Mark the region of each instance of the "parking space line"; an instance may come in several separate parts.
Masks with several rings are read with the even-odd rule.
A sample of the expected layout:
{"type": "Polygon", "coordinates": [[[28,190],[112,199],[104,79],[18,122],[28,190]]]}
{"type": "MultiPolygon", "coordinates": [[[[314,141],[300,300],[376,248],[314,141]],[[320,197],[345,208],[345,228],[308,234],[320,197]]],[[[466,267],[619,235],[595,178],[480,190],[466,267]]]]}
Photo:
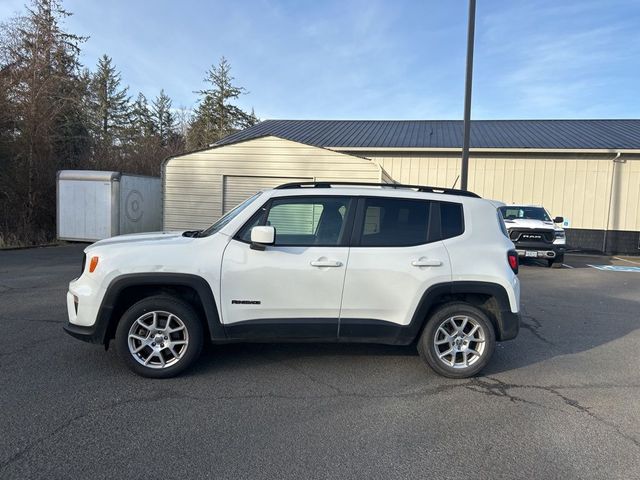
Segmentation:
{"type": "Polygon", "coordinates": [[[572,265],[564,264],[563,262],[562,266],[568,268],[573,269],[576,267],[570,266],[572,265]]]}
{"type": "Polygon", "coordinates": [[[630,260],[618,257],[612,257],[615,259],[627,262],[638,265],[640,265],[640,262],[637,262],[630,260]]]}

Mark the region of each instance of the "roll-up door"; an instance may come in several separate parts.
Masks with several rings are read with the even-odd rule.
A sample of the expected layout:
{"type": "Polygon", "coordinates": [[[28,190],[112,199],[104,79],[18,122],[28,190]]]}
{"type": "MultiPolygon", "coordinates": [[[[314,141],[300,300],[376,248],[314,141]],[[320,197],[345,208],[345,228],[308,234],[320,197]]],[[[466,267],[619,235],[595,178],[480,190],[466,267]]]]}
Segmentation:
{"type": "Polygon", "coordinates": [[[253,176],[224,176],[223,187],[223,213],[226,213],[237,205],[257,192],[262,190],[274,188],[274,187],[285,183],[296,182],[313,181],[313,178],[279,177],[253,176]]]}

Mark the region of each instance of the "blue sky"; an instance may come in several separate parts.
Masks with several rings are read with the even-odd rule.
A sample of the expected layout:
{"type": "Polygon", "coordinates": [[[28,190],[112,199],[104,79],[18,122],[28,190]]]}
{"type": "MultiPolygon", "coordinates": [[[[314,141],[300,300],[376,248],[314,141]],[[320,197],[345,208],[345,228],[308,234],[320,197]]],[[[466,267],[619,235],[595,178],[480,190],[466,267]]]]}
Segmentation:
{"type": "MultiPolygon", "coordinates": [[[[187,0],[66,0],[63,5],[75,15],[66,21],[71,32],[91,36],[84,46],[82,61],[91,68],[103,52],[111,56],[134,97],[140,91],[153,98],[163,87],[174,101],[174,107],[194,107],[206,70],[224,54],[231,63],[236,81],[251,92],[240,100],[241,107],[254,108],[259,118],[359,119],[453,119],[462,117],[463,103],[467,0],[382,1],[374,0],[284,0],[191,1],[187,0]]],[[[478,0],[472,117],[479,119],[522,118],[640,118],[640,2],[635,0],[478,0]]],[[[0,20],[21,9],[24,0],[1,0],[0,20]]]]}

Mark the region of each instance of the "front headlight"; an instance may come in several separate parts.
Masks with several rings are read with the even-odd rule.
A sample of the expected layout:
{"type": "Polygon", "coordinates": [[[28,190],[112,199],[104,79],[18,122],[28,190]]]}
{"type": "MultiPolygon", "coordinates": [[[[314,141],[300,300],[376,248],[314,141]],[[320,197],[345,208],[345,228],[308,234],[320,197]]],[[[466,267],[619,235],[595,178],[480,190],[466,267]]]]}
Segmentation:
{"type": "Polygon", "coordinates": [[[554,234],[554,238],[557,239],[564,239],[565,237],[565,232],[563,231],[555,231],[554,234]]]}

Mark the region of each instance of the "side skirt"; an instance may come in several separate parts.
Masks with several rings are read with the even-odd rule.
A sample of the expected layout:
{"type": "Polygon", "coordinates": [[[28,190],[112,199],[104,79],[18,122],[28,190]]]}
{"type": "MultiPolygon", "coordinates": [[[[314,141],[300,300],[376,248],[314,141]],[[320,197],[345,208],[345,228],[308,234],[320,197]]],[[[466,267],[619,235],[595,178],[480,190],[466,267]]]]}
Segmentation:
{"type": "Polygon", "coordinates": [[[256,342],[260,343],[279,342],[309,342],[372,343],[394,345],[407,345],[411,343],[415,336],[410,327],[403,327],[390,322],[372,319],[351,319],[319,318],[308,319],[261,319],[245,321],[225,326],[227,337],[225,342],[256,342]]]}

